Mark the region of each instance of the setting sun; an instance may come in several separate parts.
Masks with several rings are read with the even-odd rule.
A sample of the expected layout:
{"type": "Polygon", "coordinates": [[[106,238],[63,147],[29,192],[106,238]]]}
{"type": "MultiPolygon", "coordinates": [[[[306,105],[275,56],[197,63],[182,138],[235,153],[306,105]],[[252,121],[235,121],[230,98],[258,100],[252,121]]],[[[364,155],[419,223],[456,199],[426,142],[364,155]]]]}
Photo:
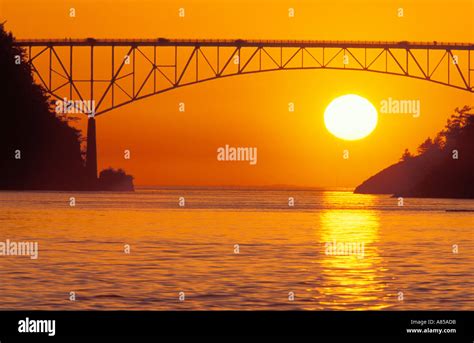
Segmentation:
{"type": "Polygon", "coordinates": [[[369,135],[376,128],[378,117],[377,112],[374,106],[366,99],[360,96],[352,94],[348,94],[337,98],[330,103],[325,110],[324,119],[326,127],[333,135],[341,139],[348,140],[359,140],[369,135]]]}

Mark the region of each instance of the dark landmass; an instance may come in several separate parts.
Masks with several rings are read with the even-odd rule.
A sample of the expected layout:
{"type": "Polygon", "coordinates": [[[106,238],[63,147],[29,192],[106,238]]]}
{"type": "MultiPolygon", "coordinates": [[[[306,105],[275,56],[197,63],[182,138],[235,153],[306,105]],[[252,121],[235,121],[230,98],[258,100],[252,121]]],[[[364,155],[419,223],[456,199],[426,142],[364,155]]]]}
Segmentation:
{"type": "Polygon", "coordinates": [[[134,191],[133,177],[130,175],[128,175],[121,169],[116,170],[112,168],[101,170],[98,181],[98,186],[99,190],[108,191],[134,191]]]}
{"type": "Polygon", "coordinates": [[[413,155],[406,149],[399,162],[383,170],[365,181],[355,189],[354,193],[367,194],[392,194],[396,196],[438,198],[474,198],[474,114],[470,113],[471,107],[466,106],[461,109],[456,108],[455,112],[448,121],[445,127],[434,139],[428,138],[418,148],[417,155],[413,155]]]}
{"type": "Polygon", "coordinates": [[[13,46],[14,38],[12,34],[5,31],[4,25],[0,23],[0,109],[0,189],[9,190],[96,190],[100,189],[133,190],[132,178],[121,171],[106,172],[102,178],[92,180],[87,177],[85,166],[85,153],[81,149],[82,138],[79,130],[70,126],[70,122],[79,119],[65,115],[57,116],[52,109],[51,100],[43,87],[34,83],[32,68],[27,62],[27,58],[23,49],[13,46]]]}

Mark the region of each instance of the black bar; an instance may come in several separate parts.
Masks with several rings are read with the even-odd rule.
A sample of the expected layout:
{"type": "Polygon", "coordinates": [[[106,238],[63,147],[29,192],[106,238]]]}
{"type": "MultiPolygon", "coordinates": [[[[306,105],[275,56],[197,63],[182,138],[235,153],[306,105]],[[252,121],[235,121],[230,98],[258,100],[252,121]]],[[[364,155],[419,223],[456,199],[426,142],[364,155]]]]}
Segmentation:
{"type": "Polygon", "coordinates": [[[398,338],[400,342],[421,340],[455,342],[462,341],[473,342],[473,312],[465,311],[370,311],[364,312],[350,311],[231,311],[63,311],[0,311],[0,342],[5,343],[25,338],[30,342],[38,338],[52,340],[60,340],[64,337],[109,337],[113,336],[126,337],[189,336],[247,336],[252,335],[269,336],[357,337],[391,337],[398,338]],[[51,337],[46,333],[18,333],[19,321],[27,319],[32,320],[55,320],[55,335],[51,337]],[[457,333],[408,333],[406,329],[455,329],[457,333]],[[427,321],[424,325],[412,321],[427,321]],[[436,321],[447,319],[450,323],[436,321]]]}

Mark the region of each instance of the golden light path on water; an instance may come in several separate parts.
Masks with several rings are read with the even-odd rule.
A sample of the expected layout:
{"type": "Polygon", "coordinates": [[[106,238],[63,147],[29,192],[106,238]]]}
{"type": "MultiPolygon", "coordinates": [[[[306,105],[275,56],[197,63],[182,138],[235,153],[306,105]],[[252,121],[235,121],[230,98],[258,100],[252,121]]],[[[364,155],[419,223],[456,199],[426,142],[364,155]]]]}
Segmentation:
{"type": "MultiPolygon", "coordinates": [[[[320,290],[324,297],[318,302],[323,306],[343,310],[349,307],[354,309],[369,309],[374,310],[381,309],[391,306],[382,300],[379,294],[384,294],[385,285],[377,280],[385,270],[382,263],[382,259],[373,243],[378,243],[379,237],[379,220],[376,212],[370,210],[336,209],[323,211],[320,218],[321,241],[325,243],[326,250],[321,262],[323,267],[322,272],[325,282],[320,290]]],[[[374,202],[372,197],[361,196],[366,204],[373,206],[374,202]]],[[[332,192],[326,192],[323,201],[331,198],[332,192]]]]}

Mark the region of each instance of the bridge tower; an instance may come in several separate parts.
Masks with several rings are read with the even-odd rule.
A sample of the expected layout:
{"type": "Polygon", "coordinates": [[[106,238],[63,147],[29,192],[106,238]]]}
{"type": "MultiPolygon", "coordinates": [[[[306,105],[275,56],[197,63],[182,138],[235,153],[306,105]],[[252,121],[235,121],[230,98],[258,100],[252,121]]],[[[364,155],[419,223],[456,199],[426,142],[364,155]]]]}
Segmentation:
{"type": "Polygon", "coordinates": [[[96,134],[96,124],[94,116],[90,116],[88,119],[87,136],[86,162],[86,169],[87,177],[88,181],[95,185],[97,182],[97,172],[98,174],[97,165],[97,157],[96,134]]]}

